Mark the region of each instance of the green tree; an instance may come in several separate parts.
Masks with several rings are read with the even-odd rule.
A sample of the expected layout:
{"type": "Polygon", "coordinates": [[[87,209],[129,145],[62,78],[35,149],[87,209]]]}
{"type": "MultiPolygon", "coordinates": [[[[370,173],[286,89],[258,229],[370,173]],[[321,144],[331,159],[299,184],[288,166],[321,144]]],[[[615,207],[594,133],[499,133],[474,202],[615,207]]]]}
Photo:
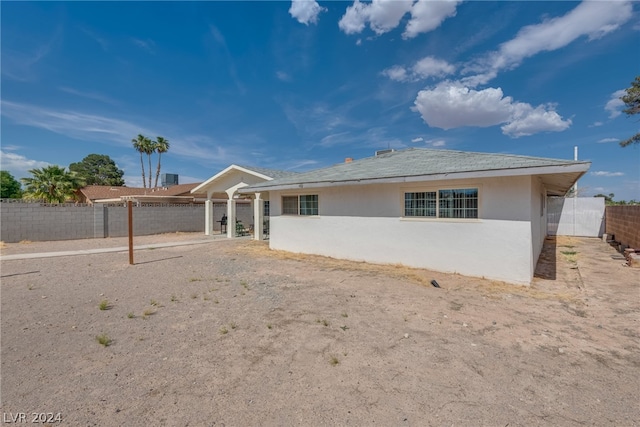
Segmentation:
{"type": "Polygon", "coordinates": [[[22,192],[20,183],[7,171],[0,171],[0,198],[22,198],[22,192]]]}
{"type": "Polygon", "coordinates": [[[132,139],[133,146],[140,154],[143,187],[146,188],[145,169],[143,159],[143,154],[147,154],[149,157],[149,188],[151,185],[151,165],[150,156],[154,151],[153,144],[151,140],[140,133],[136,138],[132,139]]]}
{"type": "Polygon", "coordinates": [[[32,174],[32,178],[21,178],[22,183],[25,184],[25,196],[30,199],[43,200],[52,203],[62,203],[67,200],[76,198],[76,191],[85,185],[84,181],[74,172],[67,171],[65,168],[54,165],[37,169],[33,169],[28,172],[32,174]]]}
{"type": "MultiPolygon", "coordinates": [[[[625,104],[627,108],[622,111],[630,116],[640,113],[640,76],[636,76],[630,87],[625,90],[626,94],[620,98],[625,104]]],[[[640,143],[640,133],[636,133],[635,135],[626,140],[620,142],[621,147],[625,147],[632,144],[636,144],[640,143]]]]}
{"type": "Polygon", "coordinates": [[[613,193],[609,193],[608,195],[602,194],[597,194],[593,196],[596,197],[602,197],[605,199],[605,203],[608,204],[612,204],[613,202],[614,204],[613,199],[615,196],[615,194],[613,193]]]}
{"type": "Polygon", "coordinates": [[[69,165],[69,170],[76,173],[76,175],[84,180],[86,185],[98,185],[123,186],[125,182],[123,178],[124,174],[123,170],[119,169],[115,163],[108,155],[90,154],[84,158],[81,162],[73,163],[69,165]]]}
{"type": "Polygon", "coordinates": [[[169,150],[170,146],[169,141],[162,137],[158,136],[154,144],[155,150],[158,154],[158,161],[155,182],[155,187],[159,186],[158,185],[158,181],[161,170],[161,155],[169,150]]]}

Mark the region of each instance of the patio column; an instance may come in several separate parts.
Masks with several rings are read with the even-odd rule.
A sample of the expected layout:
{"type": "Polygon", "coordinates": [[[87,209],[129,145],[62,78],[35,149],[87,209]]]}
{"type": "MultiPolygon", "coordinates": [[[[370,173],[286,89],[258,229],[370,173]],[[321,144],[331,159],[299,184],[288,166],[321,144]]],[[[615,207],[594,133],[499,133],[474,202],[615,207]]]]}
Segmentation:
{"type": "Polygon", "coordinates": [[[207,199],[205,202],[205,235],[209,236],[213,234],[212,232],[213,226],[213,204],[211,198],[211,194],[207,191],[207,199]]]}
{"type": "Polygon", "coordinates": [[[231,238],[235,237],[236,225],[236,202],[233,196],[235,192],[235,189],[227,190],[227,191],[226,192],[228,196],[227,207],[227,238],[231,238]]]}
{"type": "Polygon", "coordinates": [[[262,240],[263,230],[264,207],[264,203],[261,197],[261,193],[257,192],[253,200],[254,216],[254,240],[262,240]]]}

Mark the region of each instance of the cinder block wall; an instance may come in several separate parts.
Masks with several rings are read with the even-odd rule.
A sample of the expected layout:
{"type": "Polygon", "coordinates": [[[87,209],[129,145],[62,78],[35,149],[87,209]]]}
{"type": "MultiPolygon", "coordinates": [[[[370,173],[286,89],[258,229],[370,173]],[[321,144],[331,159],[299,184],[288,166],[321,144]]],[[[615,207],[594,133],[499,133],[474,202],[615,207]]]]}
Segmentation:
{"type": "Polygon", "coordinates": [[[606,206],[605,212],[606,222],[605,230],[608,235],[614,235],[616,241],[625,245],[636,249],[640,249],[640,205],[635,205],[631,206],[606,206]]]}
{"type": "MultiPolygon", "coordinates": [[[[23,240],[38,241],[64,240],[90,238],[119,237],[128,235],[128,212],[125,206],[117,206],[61,204],[59,205],[2,200],[0,204],[0,240],[9,243],[18,242],[23,240]]],[[[144,235],[174,232],[204,232],[204,205],[165,205],[163,206],[149,206],[133,207],[134,235],[144,235]]]]}
{"type": "MultiPolygon", "coordinates": [[[[204,220],[205,216],[204,205],[177,205],[173,206],[133,206],[133,231],[134,235],[146,235],[176,232],[196,232],[200,231],[204,233],[204,220]]],[[[122,237],[128,235],[128,210],[126,206],[119,206],[115,207],[109,207],[107,211],[106,230],[107,237],[122,237]]]]}
{"type": "Polygon", "coordinates": [[[94,236],[94,208],[86,205],[77,206],[72,204],[51,205],[36,203],[4,203],[0,203],[0,240],[8,243],[26,240],[34,241],[55,240],[80,239],[94,236]]]}

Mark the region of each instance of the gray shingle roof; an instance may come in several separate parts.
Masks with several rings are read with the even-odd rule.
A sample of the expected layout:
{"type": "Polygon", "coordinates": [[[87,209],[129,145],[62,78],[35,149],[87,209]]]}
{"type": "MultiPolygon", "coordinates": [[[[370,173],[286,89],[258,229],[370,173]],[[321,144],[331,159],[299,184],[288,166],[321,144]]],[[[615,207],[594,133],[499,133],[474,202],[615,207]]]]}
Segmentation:
{"type": "Polygon", "coordinates": [[[238,165],[238,166],[270,177],[274,179],[289,177],[296,176],[300,174],[297,172],[287,171],[258,167],[242,165],[238,165]]]}
{"type": "Polygon", "coordinates": [[[405,150],[391,152],[346,163],[280,178],[247,187],[247,189],[255,189],[285,185],[315,183],[330,183],[360,180],[373,180],[380,179],[484,171],[494,171],[514,169],[534,168],[583,164],[588,167],[589,162],[534,157],[506,154],[500,154],[431,149],[410,148],[405,150]]]}

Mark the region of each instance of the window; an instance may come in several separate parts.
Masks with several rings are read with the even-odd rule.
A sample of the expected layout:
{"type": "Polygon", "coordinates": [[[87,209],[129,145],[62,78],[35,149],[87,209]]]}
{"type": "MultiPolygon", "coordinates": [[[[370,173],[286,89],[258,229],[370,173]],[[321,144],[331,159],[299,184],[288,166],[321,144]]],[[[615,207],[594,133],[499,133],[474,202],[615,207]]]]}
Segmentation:
{"type": "Polygon", "coordinates": [[[436,192],[415,192],[413,193],[405,193],[405,216],[412,217],[436,217],[436,192]]]}
{"type": "Polygon", "coordinates": [[[300,215],[318,215],[318,195],[300,195],[300,215]]]}
{"type": "Polygon", "coordinates": [[[268,201],[264,201],[263,204],[263,216],[267,217],[270,216],[270,202],[268,201]]]}
{"type": "Polygon", "coordinates": [[[298,196],[283,196],[282,201],[282,214],[297,215],[298,213],[298,196]]]}
{"type": "Polygon", "coordinates": [[[318,215],[318,195],[302,195],[298,196],[282,196],[282,213],[285,215],[318,215]]]}
{"type": "Polygon", "coordinates": [[[404,217],[426,217],[449,218],[478,218],[478,188],[468,188],[466,189],[444,189],[436,191],[424,192],[409,192],[405,193],[404,217]]]}

